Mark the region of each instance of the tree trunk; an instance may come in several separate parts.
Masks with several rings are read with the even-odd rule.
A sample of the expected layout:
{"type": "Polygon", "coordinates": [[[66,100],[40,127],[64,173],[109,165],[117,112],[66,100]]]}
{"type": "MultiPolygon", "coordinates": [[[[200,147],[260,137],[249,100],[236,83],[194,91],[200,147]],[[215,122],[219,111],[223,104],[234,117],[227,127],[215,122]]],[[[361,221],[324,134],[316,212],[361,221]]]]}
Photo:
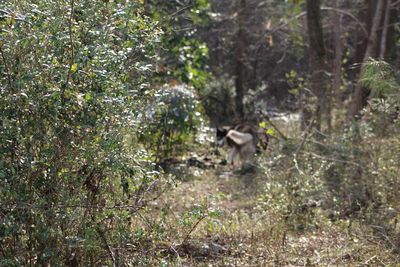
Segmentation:
{"type": "Polygon", "coordinates": [[[382,33],[379,51],[379,59],[384,59],[386,54],[387,42],[387,37],[389,28],[390,14],[391,4],[391,0],[386,0],[386,4],[384,12],[384,19],[382,27],[382,33]]]}
{"type": "MultiPolygon", "coordinates": [[[[342,62],[343,48],[343,44],[341,40],[341,23],[342,15],[336,12],[332,20],[333,28],[334,52],[333,65],[332,63],[333,68],[332,73],[333,71],[333,77],[331,93],[334,94],[330,96],[332,102],[334,102],[333,105],[342,101],[342,91],[340,89],[342,82],[342,62]]],[[[340,8],[339,4],[340,0],[335,0],[335,8],[340,8]]],[[[328,122],[328,126],[332,126],[332,119],[330,115],[329,118],[330,122],[328,122]]]]}
{"type": "Polygon", "coordinates": [[[384,56],[385,60],[392,60],[396,57],[397,59],[396,52],[396,44],[398,40],[399,36],[398,31],[396,31],[396,26],[400,21],[400,2],[398,2],[390,1],[391,5],[390,6],[389,16],[388,29],[386,43],[385,54],[384,56]],[[397,6],[395,5],[397,2],[397,6]]]}
{"type": "Polygon", "coordinates": [[[236,107],[235,112],[235,118],[238,122],[243,120],[244,114],[243,98],[244,96],[245,64],[244,65],[245,57],[245,51],[246,43],[245,28],[244,24],[246,20],[246,0],[239,0],[239,8],[237,18],[237,25],[238,27],[236,49],[236,56],[235,79],[235,87],[236,91],[235,102],[236,107]]]}
{"type": "Polygon", "coordinates": [[[312,68],[311,85],[312,91],[317,98],[316,109],[314,112],[315,120],[315,125],[317,130],[321,130],[322,118],[327,115],[327,112],[331,112],[327,108],[327,92],[327,80],[326,53],[324,44],[323,33],[321,22],[320,7],[320,0],[306,0],[308,34],[309,38],[310,60],[311,70],[312,68]]]}
{"type": "MultiPolygon", "coordinates": [[[[373,16],[372,24],[370,33],[368,39],[366,50],[363,59],[362,63],[367,61],[369,57],[374,57],[377,55],[374,55],[377,47],[377,32],[381,21],[383,8],[384,8],[384,0],[378,0],[376,10],[373,16]]],[[[360,111],[364,105],[363,102],[363,87],[360,80],[359,80],[354,91],[353,98],[352,106],[350,107],[349,114],[352,119],[358,116],[360,111]]],[[[362,66],[361,71],[359,75],[363,74],[362,73],[362,66]]]]}

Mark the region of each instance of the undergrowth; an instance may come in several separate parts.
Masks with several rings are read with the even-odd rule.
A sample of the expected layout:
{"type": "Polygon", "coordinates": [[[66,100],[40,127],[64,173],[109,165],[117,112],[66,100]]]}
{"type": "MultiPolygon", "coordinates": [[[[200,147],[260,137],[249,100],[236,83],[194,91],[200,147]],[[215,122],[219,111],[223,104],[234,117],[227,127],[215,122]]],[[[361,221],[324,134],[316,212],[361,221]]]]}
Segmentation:
{"type": "MultiPolygon", "coordinates": [[[[400,229],[398,225],[399,209],[400,141],[394,128],[390,129],[391,134],[381,139],[373,128],[367,127],[368,122],[363,122],[356,127],[327,137],[323,143],[314,141],[312,133],[305,139],[301,136],[284,141],[272,139],[269,148],[257,157],[257,166],[253,172],[244,174],[234,171],[227,166],[219,165],[220,155],[214,155],[205,149],[196,152],[197,155],[207,155],[216,163],[213,169],[188,167],[187,172],[193,174],[190,179],[179,181],[176,187],[151,205],[143,214],[143,222],[157,220],[163,230],[158,237],[158,241],[152,243],[152,252],[161,254],[149,256],[153,265],[200,266],[212,265],[219,266],[313,266],[394,265],[399,264],[400,229]]],[[[283,124],[279,126],[286,135],[286,127],[294,128],[283,124]]],[[[151,229],[155,230],[153,225],[146,225],[151,229]]]]}

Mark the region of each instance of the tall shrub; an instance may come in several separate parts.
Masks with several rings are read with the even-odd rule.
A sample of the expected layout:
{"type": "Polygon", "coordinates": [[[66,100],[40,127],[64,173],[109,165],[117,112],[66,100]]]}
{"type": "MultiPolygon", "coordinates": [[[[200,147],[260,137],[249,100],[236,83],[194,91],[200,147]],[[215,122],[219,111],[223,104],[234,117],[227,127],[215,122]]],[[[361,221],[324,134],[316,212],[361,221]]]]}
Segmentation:
{"type": "Polygon", "coordinates": [[[137,146],[126,146],[123,133],[135,131],[136,117],[151,95],[149,85],[155,47],[162,32],[144,13],[143,1],[101,1],[75,0],[11,1],[5,0],[0,6],[0,222],[0,266],[54,265],[87,266],[118,264],[125,260],[121,255],[137,238],[130,227],[130,222],[135,219],[135,212],[145,206],[148,196],[153,194],[163,180],[146,151],[137,146]]]}

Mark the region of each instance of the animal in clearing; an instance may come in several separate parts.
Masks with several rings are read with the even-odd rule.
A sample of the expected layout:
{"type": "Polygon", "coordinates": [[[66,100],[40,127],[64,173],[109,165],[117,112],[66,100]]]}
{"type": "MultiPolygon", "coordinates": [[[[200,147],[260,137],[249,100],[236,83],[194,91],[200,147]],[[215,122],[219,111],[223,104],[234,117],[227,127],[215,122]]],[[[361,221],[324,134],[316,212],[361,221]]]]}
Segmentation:
{"type": "Polygon", "coordinates": [[[258,144],[260,140],[260,136],[262,137],[261,146],[265,149],[268,142],[268,137],[265,132],[262,128],[246,124],[241,123],[233,126],[226,126],[217,128],[216,138],[217,138],[217,146],[224,146],[226,143],[230,148],[228,155],[228,164],[237,165],[241,162],[243,166],[252,164],[252,160],[255,153],[259,151],[258,144]]]}

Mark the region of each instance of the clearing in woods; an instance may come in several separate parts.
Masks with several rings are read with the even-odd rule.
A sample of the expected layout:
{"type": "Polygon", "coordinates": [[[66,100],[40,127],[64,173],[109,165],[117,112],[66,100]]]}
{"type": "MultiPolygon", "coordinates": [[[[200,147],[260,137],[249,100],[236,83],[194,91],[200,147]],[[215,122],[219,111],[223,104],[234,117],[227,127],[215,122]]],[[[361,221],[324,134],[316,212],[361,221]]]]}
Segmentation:
{"type": "Polygon", "coordinates": [[[349,225],[345,223],[319,225],[312,231],[299,232],[287,231],[284,224],[274,218],[268,217],[270,212],[260,209],[257,203],[267,178],[259,173],[239,175],[226,170],[210,169],[197,172],[198,176],[188,181],[182,182],[173,190],[157,202],[158,209],[169,209],[167,221],[172,223],[180,220],[183,213],[197,206],[206,196],[225,196],[219,198],[213,203],[207,205],[214,205],[221,209],[222,215],[216,218],[206,218],[193,228],[186,228],[176,229],[176,236],[182,237],[170,241],[169,245],[175,246],[173,250],[177,258],[176,263],[185,266],[347,266],[357,266],[384,265],[380,258],[386,259],[390,253],[384,246],[360,240],[358,236],[363,234],[350,229],[349,225]]]}
{"type": "MultiPolygon", "coordinates": [[[[279,200],[279,192],[268,197],[281,205],[271,206],[262,205],[264,196],[275,192],[267,189],[280,178],[272,171],[274,167],[267,169],[260,167],[243,174],[219,163],[223,156],[211,155],[209,147],[207,152],[196,154],[197,158],[211,157],[210,161],[215,163],[213,168],[188,167],[180,176],[183,180],[178,182],[175,187],[153,203],[151,212],[164,213],[163,223],[164,227],[170,227],[171,234],[168,240],[162,241],[167,262],[173,262],[178,266],[381,266],[397,262],[396,258],[383,240],[370,238],[366,229],[359,222],[347,218],[334,220],[329,219],[319,205],[311,205],[305,208],[305,212],[296,219],[310,224],[306,227],[293,227],[293,222],[288,226],[289,216],[285,216],[290,211],[283,209],[290,204],[279,200]],[[222,212],[218,216],[211,216],[218,213],[217,209],[222,212]],[[207,217],[207,212],[212,215],[207,217]]],[[[257,156],[257,166],[278,166],[281,158],[273,152],[278,150],[278,140],[270,143],[267,151],[257,156]]]]}

